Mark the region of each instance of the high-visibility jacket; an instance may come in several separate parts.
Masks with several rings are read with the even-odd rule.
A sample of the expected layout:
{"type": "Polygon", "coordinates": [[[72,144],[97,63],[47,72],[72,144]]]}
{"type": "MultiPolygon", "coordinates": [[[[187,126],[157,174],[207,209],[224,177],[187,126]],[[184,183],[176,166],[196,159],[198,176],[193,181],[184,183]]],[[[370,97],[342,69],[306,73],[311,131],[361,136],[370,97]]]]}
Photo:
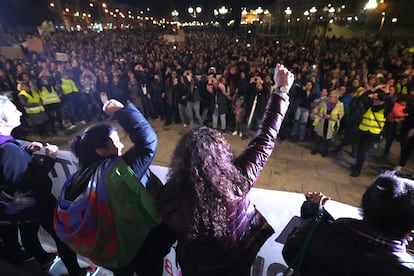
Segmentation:
{"type": "Polygon", "coordinates": [[[41,102],[41,99],[39,93],[35,91],[31,91],[31,94],[24,90],[21,90],[18,95],[19,96],[24,96],[27,100],[27,104],[28,102],[29,106],[24,106],[24,107],[26,114],[36,114],[42,112],[46,111],[45,110],[41,102]]]}
{"type": "MultiPolygon", "coordinates": [[[[331,125],[332,130],[334,131],[338,130],[340,125],[340,121],[342,118],[344,114],[344,110],[343,103],[339,101],[338,101],[336,105],[332,110],[330,114],[331,116],[331,120],[334,121],[331,125]]],[[[314,109],[315,113],[316,113],[315,118],[312,125],[315,127],[318,125],[321,120],[325,116],[326,112],[327,105],[325,104],[321,104],[319,109],[317,108],[314,109]]]]}
{"type": "Polygon", "coordinates": [[[359,126],[359,130],[366,131],[368,131],[373,134],[380,134],[382,131],[384,127],[386,121],[385,110],[384,108],[374,113],[370,107],[365,113],[363,116],[362,121],[359,126]]]}
{"type": "Polygon", "coordinates": [[[46,86],[43,86],[41,87],[40,96],[44,105],[47,105],[61,102],[60,98],[57,93],[53,86],[51,86],[51,90],[50,92],[46,86]]]}
{"type": "Polygon", "coordinates": [[[62,90],[65,95],[69,94],[73,92],[79,92],[79,91],[75,83],[70,79],[61,79],[61,86],[62,90]]]}
{"type": "Polygon", "coordinates": [[[407,95],[409,91],[408,90],[407,85],[402,86],[400,83],[398,83],[394,86],[396,86],[396,92],[400,94],[407,95]]]}

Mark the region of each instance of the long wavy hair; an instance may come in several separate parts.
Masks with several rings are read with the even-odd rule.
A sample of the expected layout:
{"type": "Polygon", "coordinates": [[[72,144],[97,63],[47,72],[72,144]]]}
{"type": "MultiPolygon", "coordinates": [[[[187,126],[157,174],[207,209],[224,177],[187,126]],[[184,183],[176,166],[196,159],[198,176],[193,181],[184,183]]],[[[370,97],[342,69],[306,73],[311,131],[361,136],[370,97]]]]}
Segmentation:
{"type": "Polygon", "coordinates": [[[238,199],[243,195],[248,192],[248,186],[247,179],[234,164],[234,156],[231,146],[225,139],[221,133],[207,127],[201,126],[193,129],[189,132],[183,135],[174,152],[169,172],[167,185],[175,185],[179,188],[180,196],[184,198],[187,210],[193,217],[193,225],[187,233],[187,238],[194,239],[201,235],[212,235],[217,239],[225,239],[230,233],[227,208],[234,201],[238,199]]]}

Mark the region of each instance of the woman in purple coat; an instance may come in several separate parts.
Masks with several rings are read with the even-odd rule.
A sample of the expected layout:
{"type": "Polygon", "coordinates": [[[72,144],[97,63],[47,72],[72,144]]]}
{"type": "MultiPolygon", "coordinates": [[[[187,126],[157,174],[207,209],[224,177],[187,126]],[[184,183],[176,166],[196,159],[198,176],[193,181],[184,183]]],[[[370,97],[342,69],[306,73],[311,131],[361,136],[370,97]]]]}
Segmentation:
{"type": "Polygon", "coordinates": [[[174,153],[167,183],[160,197],[159,201],[165,221],[178,234],[177,259],[184,276],[213,275],[250,275],[250,268],[261,246],[274,231],[266,220],[249,200],[247,194],[258,178],[272,152],[278,132],[289,104],[288,95],[283,92],[288,91],[293,81],[293,75],[281,65],[277,65],[274,78],[277,88],[270,98],[264,115],[263,122],[255,136],[241,155],[236,158],[233,154],[230,145],[218,131],[203,126],[195,128],[183,136],[174,153]]]}

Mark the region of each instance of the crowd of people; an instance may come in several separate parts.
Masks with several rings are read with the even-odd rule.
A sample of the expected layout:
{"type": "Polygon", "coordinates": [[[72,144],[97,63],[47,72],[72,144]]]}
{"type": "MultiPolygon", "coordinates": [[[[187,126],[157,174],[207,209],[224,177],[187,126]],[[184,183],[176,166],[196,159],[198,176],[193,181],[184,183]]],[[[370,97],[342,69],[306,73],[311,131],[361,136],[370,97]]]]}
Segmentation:
{"type": "MultiPolygon", "coordinates": [[[[42,138],[60,129],[73,129],[92,120],[102,120],[113,114],[135,145],[124,154],[116,130],[106,123],[89,127],[74,141],[72,150],[79,159],[80,169],[67,180],[57,203],[54,230],[50,227],[56,202],[47,186],[30,194],[28,205],[22,208],[33,212],[21,217],[7,212],[8,219],[19,221],[33,218],[36,222],[18,226],[33,236],[33,230],[45,225],[58,244],[58,250],[72,276],[84,273],[74,259],[74,252],[84,255],[118,275],[158,275],[162,266],[159,262],[174,241],[178,239],[177,258],[184,275],[249,275],[254,256],[274,230],[247,198],[247,193],[256,181],[272,151],[277,136],[282,139],[290,138],[293,142],[316,140],[311,154],[321,153],[323,157],[338,153],[347,143],[353,146],[356,161],[350,176],[359,176],[368,150],[383,134],[386,141],[384,155],[389,154],[392,141],[398,137],[401,147],[400,161],[395,171],[400,172],[409,159],[414,143],[414,73],[412,56],[404,43],[388,40],[371,41],[315,38],[307,42],[256,37],[248,32],[228,32],[213,30],[186,30],[186,41],[176,45],[164,41],[162,30],[117,30],[103,33],[60,32],[44,36],[44,53],[28,52],[23,60],[0,57],[0,88],[3,104],[0,110],[0,132],[3,143],[25,157],[27,165],[20,168],[34,171],[30,154],[43,146],[36,143],[24,150],[19,148],[12,135],[23,135],[36,131],[42,138]],[[148,168],[155,153],[157,138],[147,120],[163,120],[165,125],[176,123],[191,127],[176,146],[166,186],[162,186],[157,178],[148,168]],[[224,135],[228,132],[246,140],[251,130],[256,131],[245,151],[238,157],[234,157],[224,135]],[[129,203],[140,211],[139,217],[130,217],[122,211],[129,203]],[[20,121],[9,125],[9,119],[23,115],[23,127],[19,129],[20,121]],[[144,189],[133,192],[135,182],[127,176],[134,176],[144,189]],[[38,222],[40,208],[47,208],[49,215],[38,222]],[[134,243],[124,239],[125,233],[135,233],[137,237],[134,243]],[[64,53],[68,60],[56,61],[56,53],[64,53]],[[106,244],[108,232],[118,238],[106,244]],[[330,150],[333,138],[341,142],[330,150]],[[144,209],[137,207],[133,202],[143,203],[144,209]],[[93,240],[90,235],[103,238],[93,240]],[[152,249],[155,243],[158,251],[152,249]]],[[[386,242],[404,241],[414,225],[412,213],[403,213],[396,222],[399,233],[379,227],[378,222],[368,220],[377,213],[367,210],[375,205],[370,200],[364,208],[364,231],[373,234],[377,230],[386,242]]],[[[411,207],[414,191],[411,181],[392,175],[379,178],[372,189],[385,190],[403,189],[405,193],[382,193],[394,199],[402,197],[403,202],[396,209],[411,207]]],[[[19,184],[15,193],[27,195],[30,179],[16,177],[2,167],[2,177],[10,187],[19,184]]],[[[0,234],[9,233],[10,247],[20,254],[15,236],[17,226],[12,228],[0,228],[0,234]]],[[[51,255],[35,255],[35,246],[23,245],[47,269],[51,255]]],[[[46,145],[47,155],[53,159],[56,148],[46,145]]],[[[11,165],[9,157],[2,153],[2,162],[11,165]]],[[[385,247],[385,251],[392,257],[394,247],[385,247]]],[[[374,200],[382,197],[381,193],[373,193],[374,200]]],[[[389,206],[394,208],[396,203],[390,199],[389,206]]]]}
{"type": "Polygon", "coordinates": [[[413,127],[414,89],[413,81],[412,56],[407,44],[390,40],[365,40],[323,39],[315,38],[307,43],[291,40],[280,40],[258,37],[244,31],[230,33],[213,30],[185,30],[186,41],[176,45],[163,41],[163,31],[156,29],[149,31],[130,30],[98,33],[57,33],[44,37],[44,53],[28,52],[24,59],[8,59],[0,56],[0,89],[2,94],[12,95],[19,109],[24,113],[26,132],[36,132],[41,136],[47,136],[61,129],[72,129],[93,119],[103,120],[106,116],[101,110],[102,104],[109,98],[117,99],[124,104],[132,102],[142,111],[145,117],[164,121],[165,125],[178,122],[184,126],[207,125],[246,139],[250,131],[258,128],[273,85],[271,75],[276,61],[285,64],[295,75],[295,82],[290,92],[291,105],[280,139],[292,138],[292,141],[323,141],[321,149],[313,149],[312,154],[320,151],[323,157],[339,152],[344,145],[351,144],[353,157],[358,159],[352,173],[353,177],[360,174],[366,151],[381,137],[385,138],[384,158],[389,154],[393,142],[397,137],[401,146],[401,158],[395,169],[401,171],[409,158],[414,139],[411,131],[413,127]],[[385,101],[374,108],[380,110],[366,120],[378,119],[379,124],[360,128],[365,112],[371,108],[373,95],[366,97],[373,88],[381,88],[380,96],[385,101]],[[65,53],[68,61],[56,61],[56,53],[65,53]],[[332,140],[340,141],[340,146],[330,150],[332,140]],[[338,99],[323,107],[325,100],[331,97],[338,99]],[[399,108],[399,113],[392,112],[394,108],[399,108]],[[324,127],[325,121],[330,124],[328,128],[324,127]]]}

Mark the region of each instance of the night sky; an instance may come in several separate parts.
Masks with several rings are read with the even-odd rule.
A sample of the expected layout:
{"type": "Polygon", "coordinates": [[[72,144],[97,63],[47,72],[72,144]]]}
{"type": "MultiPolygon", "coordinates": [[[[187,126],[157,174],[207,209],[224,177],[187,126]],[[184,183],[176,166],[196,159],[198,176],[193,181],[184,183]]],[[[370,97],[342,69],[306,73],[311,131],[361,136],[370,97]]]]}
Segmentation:
{"type": "MultiPolygon", "coordinates": [[[[209,13],[212,14],[212,10],[221,6],[221,5],[228,4],[235,8],[243,6],[253,7],[262,6],[267,6],[272,4],[275,0],[264,0],[260,1],[246,0],[224,0],[220,1],[202,0],[195,1],[193,0],[112,0],[112,6],[123,3],[132,5],[138,9],[144,9],[147,7],[151,7],[151,13],[157,17],[170,17],[171,11],[175,9],[179,10],[181,16],[186,15],[186,10],[190,5],[194,7],[199,5],[203,7],[204,11],[210,9],[209,13]]],[[[48,6],[48,5],[51,0],[0,0],[0,22],[11,25],[39,25],[43,20],[52,18],[48,6]]],[[[89,2],[105,2],[102,0],[60,0],[62,4],[67,3],[78,3],[87,6],[89,2]]],[[[106,1],[109,4],[111,0],[106,1]]],[[[57,0],[53,0],[55,3],[57,0]]]]}
{"type": "MultiPolygon", "coordinates": [[[[138,10],[143,10],[147,7],[151,7],[151,16],[158,18],[164,17],[170,18],[172,9],[177,9],[180,13],[180,20],[186,20],[191,18],[187,13],[187,9],[190,5],[194,7],[199,5],[203,8],[203,12],[200,18],[202,20],[211,20],[213,9],[225,4],[232,6],[234,10],[240,10],[241,7],[246,6],[249,8],[256,8],[260,6],[267,8],[278,0],[188,0],[60,0],[62,4],[68,3],[71,5],[79,5],[88,8],[88,3],[91,2],[99,3],[95,6],[101,5],[105,1],[113,8],[123,3],[132,5],[138,10]]],[[[0,0],[0,23],[13,26],[18,25],[30,26],[39,25],[44,20],[52,18],[48,5],[50,1],[57,2],[58,0],[0,0]]],[[[414,28],[414,24],[411,13],[414,8],[414,1],[402,0],[388,0],[384,2],[389,4],[390,12],[399,17],[400,22],[406,22],[404,25],[414,28]]],[[[298,3],[306,3],[310,4],[319,2],[316,0],[312,1],[308,0],[292,0],[293,7],[298,3]]],[[[338,0],[333,2],[348,3],[356,1],[364,3],[369,0],[338,0]]]]}

